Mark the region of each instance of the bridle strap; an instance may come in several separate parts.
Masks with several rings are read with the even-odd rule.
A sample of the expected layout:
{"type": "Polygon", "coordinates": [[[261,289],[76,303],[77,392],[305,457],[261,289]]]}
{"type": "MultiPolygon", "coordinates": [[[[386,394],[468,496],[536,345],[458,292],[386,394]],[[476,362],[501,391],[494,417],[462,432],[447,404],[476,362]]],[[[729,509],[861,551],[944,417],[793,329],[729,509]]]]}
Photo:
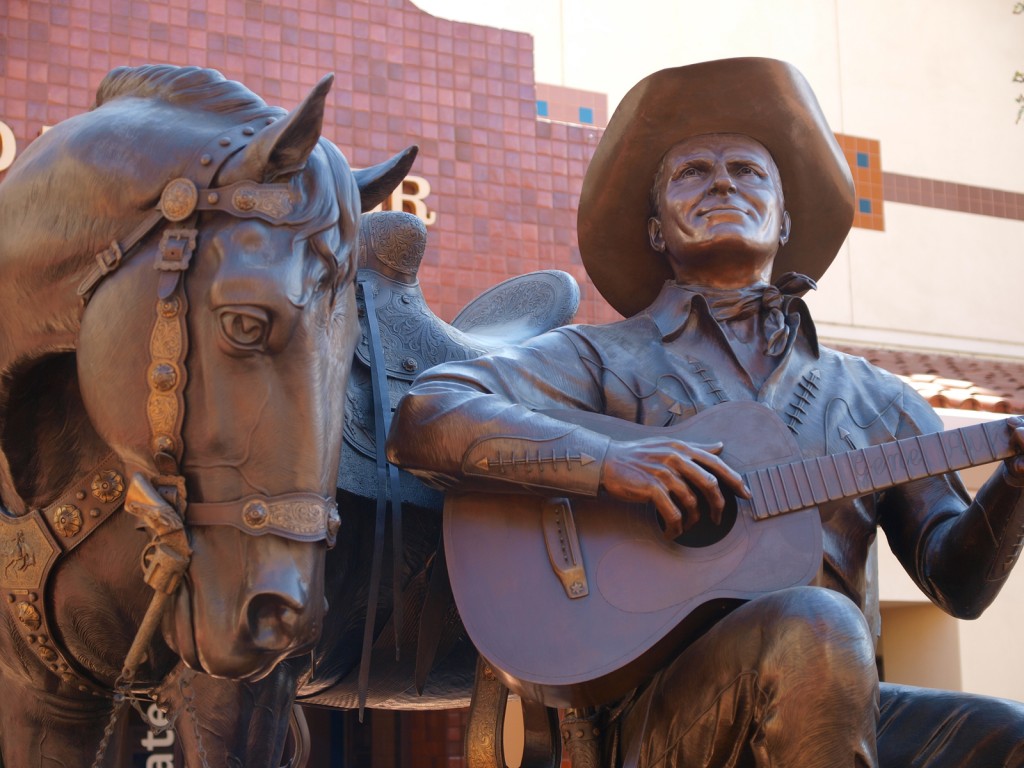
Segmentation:
{"type": "Polygon", "coordinates": [[[145,218],[121,241],[114,240],[109,247],[95,254],[96,264],[88,273],[76,291],[85,305],[103,278],[120,267],[139,243],[156,227],[163,221],[174,222],[182,221],[192,215],[199,203],[198,189],[207,187],[227,160],[246,146],[257,131],[257,124],[265,125],[275,119],[264,117],[219,132],[211,141],[195,154],[188,166],[190,177],[174,179],[165,186],[157,207],[148,212],[145,218]]]}
{"type": "Polygon", "coordinates": [[[145,217],[120,244],[116,240],[112,241],[109,247],[95,254],[96,263],[90,270],[77,289],[77,293],[83,304],[87,303],[99,282],[107,275],[119,268],[127,254],[162,221],[164,217],[163,212],[157,208],[149,212],[145,217]]]}
{"type": "Polygon", "coordinates": [[[334,498],[325,498],[313,493],[291,493],[272,497],[256,495],[233,501],[216,503],[189,502],[187,520],[188,526],[230,525],[250,535],[272,534],[285,538],[302,542],[312,542],[326,540],[329,547],[334,545],[340,524],[340,518],[334,498]]]}

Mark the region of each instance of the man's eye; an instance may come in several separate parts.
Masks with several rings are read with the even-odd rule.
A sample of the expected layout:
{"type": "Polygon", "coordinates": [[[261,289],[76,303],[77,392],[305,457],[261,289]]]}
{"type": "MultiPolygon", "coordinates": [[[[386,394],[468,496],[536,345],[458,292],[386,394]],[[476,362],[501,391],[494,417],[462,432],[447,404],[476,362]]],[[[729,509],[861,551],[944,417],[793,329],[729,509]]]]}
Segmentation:
{"type": "Polygon", "coordinates": [[[694,167],[686,167],[677,171],[675,178],[694,178],[699,176],[699,170],[694,167]]]}
{"type": "Polygon", "coordinates": [[[739,173],[742,175],[752,175],[750,174],[756,175],[756,171],[753,167],[749,166],[744,166],[740,168],[739,173]]]}

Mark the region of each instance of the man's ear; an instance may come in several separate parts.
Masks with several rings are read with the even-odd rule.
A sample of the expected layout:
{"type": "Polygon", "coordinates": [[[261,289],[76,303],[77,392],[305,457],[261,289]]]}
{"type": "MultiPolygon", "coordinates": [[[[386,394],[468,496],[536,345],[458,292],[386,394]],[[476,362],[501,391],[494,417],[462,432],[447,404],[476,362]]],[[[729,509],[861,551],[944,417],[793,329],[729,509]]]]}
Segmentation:
{"type": "Polygon", "coordinates": [[[784,211],[782,225],[780,229],[780,237],[779,239],[780,247],[785,245],[789,240],[791,228],[791,219],[788,211],[784,211]]]}
{"type": "Polygon", "coordinates": [[[651,216],[648,221],[648,228],[650,244],[653,249],[658,252],[664,252],[665,248],[665,243],[659,218],[651,216]]]}

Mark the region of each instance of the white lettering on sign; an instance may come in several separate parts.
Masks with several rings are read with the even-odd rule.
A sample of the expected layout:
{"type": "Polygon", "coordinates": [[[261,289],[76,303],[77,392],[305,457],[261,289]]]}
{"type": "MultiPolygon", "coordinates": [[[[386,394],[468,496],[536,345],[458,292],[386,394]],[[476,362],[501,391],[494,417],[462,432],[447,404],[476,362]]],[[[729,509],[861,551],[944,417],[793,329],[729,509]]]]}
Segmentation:
{"type": "Polygon", "coordinates": [[[14,160],[17,150],[15,137],[10,127],[5,123],[0,120],[0,171],[3,171],[10,167],[14,160]]]}
{"type": "Polygon", "coordinates": [[[429,210],[425,201],[431,192],[431,187],[428,181],[422,177],[410,175],[386,198],[382,204],[372,210],[377,211],[383,210],[402,211],[416,215],[428,227],[437,221],[437,212],[429,210]]]}
{"type": "Polygon", "coordinates": [[[165,714],[155,704],[151,704],[146,713],[148,721],[152,727],[141,740],[141,746],[153,754],[148,757],[146,763],[146,768],[174,768],[174,757],[172,749],[175,741],[175,734],[173,729],[168,728],[168,721],[165,714]],[[158,736],[157,731],[161,731],[158,736]]]}

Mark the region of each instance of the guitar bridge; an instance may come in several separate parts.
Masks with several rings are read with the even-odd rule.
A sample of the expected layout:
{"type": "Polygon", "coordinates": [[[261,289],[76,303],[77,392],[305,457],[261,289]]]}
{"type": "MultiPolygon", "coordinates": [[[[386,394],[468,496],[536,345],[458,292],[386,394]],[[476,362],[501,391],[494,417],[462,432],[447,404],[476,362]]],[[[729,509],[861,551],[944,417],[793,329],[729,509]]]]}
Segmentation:
{"type": "Polygon", "coordinates": [[[590,594],[571,505],[566,497],[548,499],[543,502],[541,518],[544,538],[548,556],[552,568],[562,585],[569,599],[579,599],[590,594]]]}

